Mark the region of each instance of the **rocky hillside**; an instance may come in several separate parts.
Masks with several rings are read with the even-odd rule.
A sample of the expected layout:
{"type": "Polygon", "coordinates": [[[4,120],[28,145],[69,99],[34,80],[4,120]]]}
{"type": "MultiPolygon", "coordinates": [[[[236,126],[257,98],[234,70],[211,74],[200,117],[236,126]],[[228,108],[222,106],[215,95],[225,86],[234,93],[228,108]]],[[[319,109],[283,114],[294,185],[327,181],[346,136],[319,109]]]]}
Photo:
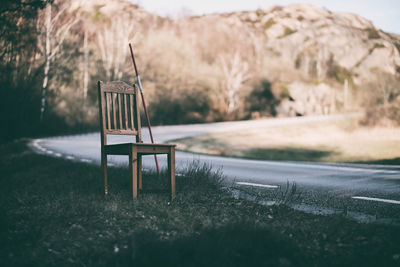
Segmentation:
{"type": "Polygon", "coordinates": [[[142,23],[150,19],[155,19],[159,18],[159,17],[148,12],[136,5],[126,0],[111,0],[113,1],[105,0],[71,0],[68,9],[72,12],[82,12],[87,15],[86,18],[83,18],[84,21],[90,20],[93,22],[97,21],[101,18],[115,19],[129,17],[134,20],[142,23]]]}
{"type": "Polygon", "coordinates": [[[314,114],[326,114],[351,110],[366,110],[374,118],[388,117],[400,123],[400,35],[386,33],[378,29],[369,21],[355,14],[337,13],[310,5],[300,4],[273,7],[251,11],[173,18],[163,18],[149,12],[127,0],[55,0],[45,6],[40,1],[30,4],[8,1],[4,12],[0,13],[2,24],[2,32],[7,34],[0,35],[1,51],[0,70],[7,75],[1,75],[0,82],[4,88],[15,88],[8,90],[10,103],[5,110],[10,114],[19,114],[9,120],[9,124],[20,121],[20,117],[27,118],[26,129],[43,128],[39,118],[44,117],[49,127],[59,129],[58,123],[67,129],[74,128],[97,127],[98,114],[96,85],[98,80],[123,80],[129,82],[135,82],[128,46],[129,42],[133,43],[153,124],[189,123],[254,118],[262,116],[300,116],[314,114]],[[25,110],[19,111],[13,99],[24,99],[23,107],[29,107],[29,112],[25,110]],[[46,108],[43,112],[43,102],[46,108]]]}
{"type": "Polygon", "coordinates": [[[288,89],[292,99],[281,106],[281,111],[286,115],[298,113],[302,115],[338,111],[337,102],[341,102],[342,107],[347,103],[343,103],[348,96],[344,95],[346,90],[362,90],[365,84],[375,82],[383,72],[398,77],[400,72],[400,40],[398,35],[386,33],[376,28],[370,21],[355,14],[345,13],[336,13],[307,4],[294,4],[286,6],[278,6],[246,12],[236,12],[228,14],[215,14],[192,18],[192,23],[207,25],[213,25],[213,30],[224,27],[230,30],[232,34],[239,34],[243,36],[243,42],[251,43],[252,47],[257,50],[256,56],[264,60],[262,72],[272,81],[285,84],[288,89]]]}
{"type": "MultiPolygon", "coordinates": [[[[188,27],[195,31],[189,34],[202,33],[202,30],[209,31],[218,31],[218,27],[232,35],[242,35],[247,38],[240,42],[248,42],[247,47],[257,46],[257,56],[266,58],[270,63],[267,69],[279,66],[292,73],[301,73],[305,79],[317,79],[321,82],[332,77],[342,84],[346,78],[359,85],[368,80],[374,73],[375,68],[394,75],[400,72],[400,39],[398,35],[386,33],[378,29],[369,21],[357,15],[348,13],[337,13],[307,4],[294,4],[286,6],[276,6],[265,9],[259,9],[255,11],[237,12],[226,14],[214,14],[175,20],[162,18],[148,12],[126,0],[115,0],[111,1],[103,0],[76,0],[71,2],[70,10],[75,12],[79,10],[81,14],[87,14],[86,18],[82,18],[86,23],[97,24],[97,30],[101,29],[99,21],[126,19],[128,23],[132,21],[139,23],[138,30],[142,30],[151,23],[161,25],[167,23],[187,24],[180,27],[188,27]]],[[[214,46],[219,40],[208,39],[208,46],[214,46]]],[[[236,46],[239,44],[230,44],[236,46]]]]}
{"type": "Polygon", "coordinates": [[[266,40],[265,47],[272,57],[277,57],[283,66],[300,70],[305,75],[314,77],[323,80],[332,75],[340,81],[347,75],[353,79],[354,83],[359,84],[371,77],[371,70],[378,68],[386,72],[393,74],[400,71],[400,58],[398,42],[398,36],[388,34],[375,28],[371,22],[355,14],[343,13],[336,13],[307,4],[294,4],[283,7],[272,7],[268,9],[251,12],[234,13],[227,15],[213,15],[222,17],[228,23],[233,25],[245,24],[256,33],[265,35],[266,40]],[[334,66],[343,72],[336,76],[332,73],[334,66]]]}

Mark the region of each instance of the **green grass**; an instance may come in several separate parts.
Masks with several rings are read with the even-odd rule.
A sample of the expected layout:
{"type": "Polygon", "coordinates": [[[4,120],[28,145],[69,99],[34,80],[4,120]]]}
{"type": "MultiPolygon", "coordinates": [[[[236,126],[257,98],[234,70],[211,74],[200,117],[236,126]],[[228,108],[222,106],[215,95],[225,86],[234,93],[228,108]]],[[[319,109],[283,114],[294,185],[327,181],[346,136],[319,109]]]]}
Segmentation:
{"type": "Polygon", "coordinates": [[[320,149],[319,150],[315,149],[299,148],[283,147],[278,149],[266,148],[254,148],[243,151],[244,156],[247,158],[257,159],[272,160],[283,160],[292,159],[296,161],[317,161],[325,157],[330,155],[335,152],[326,150],[320,149]]]}
{"type": "MultiPolygon", "coordinates": [[[[209,166],[194,163],[179,169],[183,175],[177,177],[177,198],[170,203],[166,186],[167,182],[165,174],[160,178],[152,173],[145,173],[143,182],[144,190],[136,201],[132,201],[129,189],[128,170],[123,168],[109,168],[110,199],[104,200],[99,167],[35,154],[26,147],[26,140],[0,145],[0,215],[0,266],[267,266],[394,266],[399,263],[400,251],[399,247],[400,229],[396,226],[389,226],[358,224],[339,215],[331,216],[317,216],[292,210],[285,205],[263,206],[241,199],[235,199],[230,190],[221,184],[221,172],[212,170],[209,166]]],[[[289,198],[285,192],[284,202],[289,198]]]]}

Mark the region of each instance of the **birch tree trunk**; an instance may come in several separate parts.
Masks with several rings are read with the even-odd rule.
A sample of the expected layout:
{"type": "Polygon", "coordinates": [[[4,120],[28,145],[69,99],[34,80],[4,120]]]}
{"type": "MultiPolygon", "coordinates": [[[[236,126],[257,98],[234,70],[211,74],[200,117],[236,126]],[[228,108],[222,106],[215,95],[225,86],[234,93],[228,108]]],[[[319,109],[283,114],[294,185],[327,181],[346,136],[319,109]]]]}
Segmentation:
{"type": "Polygon", "coordinates": [[[227,97],[228,103],[227,111],[228,115],[233,113],[237,106],[236,100],[238,92],[242,85],[250,76],[248,72],[249,67],[247,62],[241,58],[239,51],[236,51],[232,58],[227,59],[221,56],[220,59],[221,64],[224,75],[225,88],[227,97]]]}
{"type": "MultiPolygon", "coordinates": [[[[50,72],[51,64],[57,54],[60,50],[63,43],[68,33],[72,26],[78,22],[78,19],[67,15],[64,21],[60,22],[61,17],[67,9],[67,5],[59,11],[52,17],[52,4],[47,4],[45,9],[43,18],[44,20],[44,31],[39,36],[39,40],[38,45],[41,49],[41,53],[44,58],[44,76],[42,85],[41,102],[40,116],[40,120],[42,123],[46,107],[47,94],[49,83],[49,76],[50,72]]],[[[42,22],[39,18],[38,24],[42,22]]],[[[39,16],[40,19],[40,13],[39,16]]]]}
{"type": "Polygon", "coordinates": [[[129,43],[129,39],[133,42],[136,38],[137,34],[134,30],[137,25],[132,23],[127,19],[122,18],[118,18],[113,20],[110,25],[102,30],[97,32],[97,42],[100,53],[101,59],[102,64],[106,74],[106,78],[108,81],[116,79],[121,79],[123,75],[123,67],[126,61],[128,53],[127,44],[129,43]]]}
{"type": "Polygon", "coordinates": [[[87,38],[88,33],[87,30],[85,30],[84,35],[84,66],[83,85],[83,97],[85,101],[87,97],[88,88],[89,72],[89,55],[88,36],[87,38]]]}
{"type": "Polygon", "coordinates": [[[44,57],[45,61],[44,74],[44,81],[43,79],[41,98],[40,120],[42,123],[44,114],[46,103],[46,96],[48,84],[49,76],[50,65],[51,55],[51,45],[50,41],[51,25],[51,5],[47,4],[45,11],[45,29],[46,33],[45,38],[45,53],[44,57]]]}
{"type": "Polygon", "coordinates": [[[343,91],[344,99],[344,109],[346,112],[349,108],[349,92],[348,83],[348,79],[345,79],[343,87],[344,93],[343,91]]]}

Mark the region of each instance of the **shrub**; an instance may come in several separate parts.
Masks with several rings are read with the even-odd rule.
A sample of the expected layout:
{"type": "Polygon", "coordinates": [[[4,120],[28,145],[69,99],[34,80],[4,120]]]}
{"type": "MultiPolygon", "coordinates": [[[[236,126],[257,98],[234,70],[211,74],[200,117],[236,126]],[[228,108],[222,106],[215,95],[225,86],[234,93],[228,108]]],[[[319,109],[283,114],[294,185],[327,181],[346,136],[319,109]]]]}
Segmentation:
{"type": "Polygon", "coordinates": [[[267,80],[262,80],[254,89],[246,99],[246,109],[249,114],[256,111],[265,116],[276,116],[276,107],[279,103],[272,92],[272,88],[271,83],[267,80]]]}
{"type": "Polygon", "coordinates": [[[178,95],[173,94],[166,90],[162,90],[155,100],[154,99],[149,110],[152,123],[157,124],[174,124],[195,123],[206,122],[211,110],[211,101],[209,97],[205,92],[198,90],[193,90],[193,92],[184,92],[178,95]]]}
{"type": "Polygon", "coordinates": [[[283,17],[284,18],[291,18],[291,14],[290,13],[286,13],[283,17]]]}
{"type": "Polygon", "coordinates": [[[399,53],[400,53],[400,42],[396,42],[395,45],[395,46],[399,53]]]}
{"type": "Polygon", "coordinates": [[[219,190],[222,185],[224,177],[221,169],[215,169],[209,164],[194,160],[185,166],[181,171],[182,177],[177,185],[180,191],[189,191],[187,190],[196,191],[200,191],[204,192],[210,190],[219,190]]]}
{"type": "Polygon", "coordinates": [[[353,83],[353,79],[352,77],[353,75],[351,71],[350,71],[346,68],[341,66],[335,62],[332,55],[328,63],[328,65],[327,76],[334,79],[339,82],[343,84],[344,84],[345,80],[348,80],[349,83],[353,83]]]}
{"type": "Polygon", "coordinates": [[[3,141],[25,136],[37,135],[39,128],[40,90],[31,90],[37,85],[36,81],[28,80],[30,81],[21,80],[15,83],[7,79],[0,81],[0,87],[3,88],[2,103],[0,106],[0,111],[2,115],[2,122],[3,126],[0,136],[0,142],[3,138],[3,141]]]}
{"type": "Polygon", "coordinates": [[[304,17],[301,15],[300,14],[297,18],[297,20],[302,21],[304,20],[304,17]]]}
{"type": "Polygon", "coordinates": [[[379,70],[375,70],[375,81],[370,82],[362,86],[364,91],[362,101],[366,111],[365,117],[361,123],[367,125],[373,125],[378,124],[386,119],[400,125],[400,77],[379,70]]]}
{"type": "Polygon", "coordinates": [[[373,49],[380,48],[384,48],[385,46],[381,43],[375,43],[373,47],[373,49]]]}
{"type": "Polygon", "coordinates": [[[299,54],[296,58],[295,63],[295,68],[298,69],[301,67],[301,62],[302,64],[301,56],[303,55],[299,54]]]}
{"type": "Polygon", "coordinates": [[[284,86],[281,86],[280,99],[288,99],[292,101],[293,101],[293,100],[290,94],[288,87],[286,85],[282,85],[284,86]]]}

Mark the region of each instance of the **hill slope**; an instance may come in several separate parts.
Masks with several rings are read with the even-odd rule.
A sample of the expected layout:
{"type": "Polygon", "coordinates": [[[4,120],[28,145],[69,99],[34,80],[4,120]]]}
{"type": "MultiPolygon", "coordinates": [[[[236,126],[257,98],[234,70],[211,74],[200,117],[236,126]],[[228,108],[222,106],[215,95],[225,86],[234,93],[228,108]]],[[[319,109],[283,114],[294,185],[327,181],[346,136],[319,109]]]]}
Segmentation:
{"type": "MultiPolygon", "coordinates": [[[[308,4],[297,4],[250,11],[173,18],[163,18],[149,12],[127,0],[54,0],[49,8],[37,8],[37,17],[14,14],[15,6],[11,1],[7,2],[8,11],[2,13],[1,18],[13,26],[15,21],[21,23],[19,31],[4,25],[4,32],[13,33],[8,37],[0,36],[0,42],[5,44],[0,54],[3,60],[0,67],[6,73],[0,82],[7,88],[17,88],[8,91],[10,100],[4,109],[10,114],[18,114],[26,120],[26,129],[43,128],[39,122],[39,116],[25,110],[21,112],[11,104],[16,99],[24,99],[24,106],[39,113],[41,103],[47,103],[47,121],[49,128],[62,129],[61,125],[66,128],[88,126],[97,127],[97,80],[114,80],[135,81],[128,46],[129,42],[133,43],[152,118],[153,124],[172,124],[241,119],[263,116],[289,116],[332,113],[366,108],[375,121],[385,116],[400,122],[400,39],[398,35],[386,33],[378,29],[369,21],[355,14],[335,13],[308,4]],[[21,46],[21,36],[29,38],[29,50],[21,46]],[[41,99],[43,85],[47,86],[46,102],[41,99]]],[[[10,124],[18,122],[20,117],[8,119],[10,124]]]]}

